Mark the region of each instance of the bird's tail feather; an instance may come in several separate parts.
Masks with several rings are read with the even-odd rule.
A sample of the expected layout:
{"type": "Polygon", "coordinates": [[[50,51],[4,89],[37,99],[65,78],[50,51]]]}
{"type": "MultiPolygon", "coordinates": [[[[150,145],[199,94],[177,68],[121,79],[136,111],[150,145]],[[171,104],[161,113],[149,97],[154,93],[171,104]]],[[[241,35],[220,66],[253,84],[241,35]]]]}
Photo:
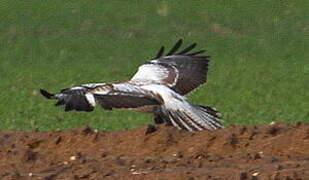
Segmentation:
{"type": "Polygon", "coordinates": [[[167,123],[171,124],[179,129],[184,129],[192,132],[194,131],[209,130],[213,130],[218,129],[223,127],[222,122],[220,119],[220,113],[213,108],[208,106],[203,106],[189,104],[191,106],[183,110],[168,109],[164,109],[165,113],[168,117],[167,123]]]}

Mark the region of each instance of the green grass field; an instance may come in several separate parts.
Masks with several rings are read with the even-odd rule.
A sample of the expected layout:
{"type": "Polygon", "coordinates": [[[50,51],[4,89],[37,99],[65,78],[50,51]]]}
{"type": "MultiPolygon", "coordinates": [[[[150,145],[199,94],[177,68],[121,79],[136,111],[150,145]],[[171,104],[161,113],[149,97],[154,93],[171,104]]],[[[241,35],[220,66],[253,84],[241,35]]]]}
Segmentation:
{"type": "Polygon", "coordinates": [[[110,130],[129,129],[152,123],[152,115],[123,111],[105,111],[100,108],[91,113],[70,112],[65,114],[62,109],[53,107],[53,102],[47,101],[38,94],[38,89],[43,88],[54,92],[66,87],[91,82],[106,82],[129,79],[136,71],[137,67],[154,56],[161,45],[172,46],[179,38],[183,38],[186,44],[197,42],[200,48],[208,49],[207,54],[212,56],[208,83],[189,96],[190,100],[196,104],[213,105],[223,113],[226,125],[233,124],[251,125],[268,123],[272,121],[294,122],[298,121],[309,122],[309,17],[305,0],[287,1],[249,1],[245,0],[231,1],[224,0],[212,1],[119,1],[105,0],[84,1],[78,0],[68,1],[24,1],[2,0],[0,4],[0,118],[0,129],[35,130],[66,129],[89,125],[94,128],[110,130]]]}

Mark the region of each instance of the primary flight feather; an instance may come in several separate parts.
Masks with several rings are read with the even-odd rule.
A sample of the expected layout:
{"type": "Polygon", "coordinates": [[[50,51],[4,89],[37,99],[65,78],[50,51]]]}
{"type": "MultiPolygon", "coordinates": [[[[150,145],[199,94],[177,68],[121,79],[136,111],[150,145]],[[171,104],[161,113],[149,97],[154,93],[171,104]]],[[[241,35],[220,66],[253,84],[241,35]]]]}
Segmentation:
{"type": "Polygon", "coordinates": [[[155,123],[164,123],[175,126],[179,129],[184,129],[190,131],[211,130],[223,127],[218,113],[213,107],[196,105],[192,104],[186,99],[185,95],[189,93],[207,81],[207,76],[208,66],[209,60],[209,56],[202,56],[203,50],[191,52],[196,46],[196,42],[177,53],[182,44],[181,38],[171,49],[167,54],[164,54],[164,47],[161,47],[154,59],[147,62],[139,67],[137,72],[129,81],[110,83],[99,83],[85,84],[61,90],[59,93],[53,94],[46,91],[47,90],[40,89],[41,94],[48,99],[54,99],[58,100],[55,105],[59,106],[63,105],[65,111],[93,111],[94,107],[98,105],[107,110],[111,110],[115,108],[120,109],[126,109],[153,113],[155,117],[154,119],[155,123]]]}

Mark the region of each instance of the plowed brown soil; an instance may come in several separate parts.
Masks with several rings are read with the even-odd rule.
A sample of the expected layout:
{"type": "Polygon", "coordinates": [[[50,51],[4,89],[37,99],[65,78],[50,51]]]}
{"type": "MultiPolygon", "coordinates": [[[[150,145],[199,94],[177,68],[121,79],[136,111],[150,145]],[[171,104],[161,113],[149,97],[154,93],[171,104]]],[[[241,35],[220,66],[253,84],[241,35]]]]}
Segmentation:
{"type": "Polygon", "coordinates": [[[309,124],[298,123],[294,124],[279,124],[260,126],[233,126],[215,131],[206,131],[195,133],[191,133],[162,125],[156,127],[152,126],[144,127],[138,129],[119,132],[98,132],[87,127],[73,130],[41,132],[26,132],[6,131],[0,132],[0,179],[43,179],[47,180],[60,179],[151,179],[181,179],[192,180],[196,179],[227,180],[301,180],[309,180],[309,124]]]}

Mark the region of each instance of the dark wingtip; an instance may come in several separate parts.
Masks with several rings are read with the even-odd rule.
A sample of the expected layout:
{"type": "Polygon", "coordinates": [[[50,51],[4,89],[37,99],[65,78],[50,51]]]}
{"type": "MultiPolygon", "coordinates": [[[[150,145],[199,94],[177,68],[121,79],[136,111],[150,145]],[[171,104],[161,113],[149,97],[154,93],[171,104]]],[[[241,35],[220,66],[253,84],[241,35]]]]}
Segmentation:
{"type": "Polygon", "coordinates": [[[177,54],[181,55],[184,54],[190,51],[196,47],[197,43],[194,43],[192,44],[186,48],[182,50],[182,51],[177,54]]]}
{"type": "Polygon", "coordinates": [[[155,58],[154,59],[160,58],[164,53],[164,46],[162,46],[158,52],[155,58]]]}
{"type": "Polygon", "coordinates": [[[48,99],[52,99],[54,96],[54,94],[52,94],[46,91],[47,90],[40,89],[40,93],[45,97],[48,99]]]}
{"type": "Polygon", "coordinates": [[[183,40],[181,39],[179,39],[169,52],[165,55],[169,56],[167,55],[173,55],[175,52],[176,54],[176,52],[182,44],[183,40]]]}

